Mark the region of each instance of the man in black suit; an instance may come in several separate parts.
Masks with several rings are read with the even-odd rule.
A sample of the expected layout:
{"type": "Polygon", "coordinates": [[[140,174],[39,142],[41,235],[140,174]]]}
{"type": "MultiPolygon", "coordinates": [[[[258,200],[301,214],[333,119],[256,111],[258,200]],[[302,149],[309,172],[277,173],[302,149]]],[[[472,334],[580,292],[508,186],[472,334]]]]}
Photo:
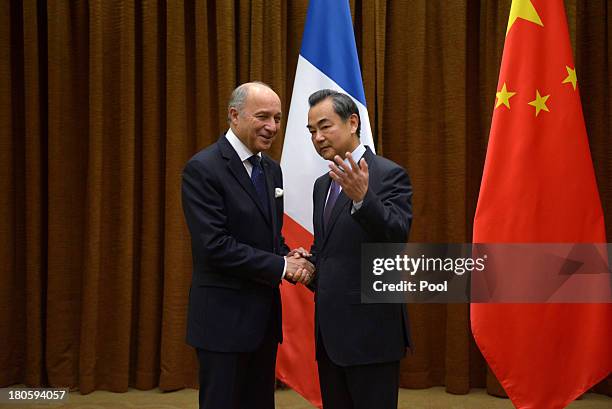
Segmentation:
{"type": "Polygon", "coordinates": [[[235,89],[228,105],[229,130],[215,143],[199,152],[188,161],[183,171],[182,200],[185,217],[192,238],[193,271],[188,310],[187,342],[196,348],[200,367],[200,409],[274,408],[275,361],[278,343],[282,341],[280,283],[283,278],[295,282],[306,282],[314,272],[312,264],[288,250],[281,233],[283,218],[282,176],[280,165],[262,153],[270,148],[280,127],[281,103],[276,93],[264,83],[246,83],[235,89]]]}
{"type": "Polygon", "coordinates": [[[376,155],[359,141],[360,118],[357,106],[349,96],[330,90],[320,90],[309,97],[308,127],[315,148],[322,157],[330,162],[330,172],[317,179],[314,185],[313,200],[314,243],[311,251],[317,274],[310,286],[315,292],[315,328],[316,352],[324,409],[380,409],[397,408],[399,369],[399,362],[410,345],[409,324],[404,304],[360,304],[360,256],[362,243],[375,242],[406,242],[412,218],[411,198],[412,192],[410,180],[405,170],[393,162],[376,155]]]}

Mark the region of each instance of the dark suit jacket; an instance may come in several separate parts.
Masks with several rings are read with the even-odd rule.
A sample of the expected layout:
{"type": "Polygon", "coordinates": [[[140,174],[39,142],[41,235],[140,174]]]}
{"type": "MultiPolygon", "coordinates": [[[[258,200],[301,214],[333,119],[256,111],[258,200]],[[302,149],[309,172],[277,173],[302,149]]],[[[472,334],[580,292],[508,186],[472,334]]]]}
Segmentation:
{"type": "Polygon", "coordinates": [[[264,209],[259,200],[255,189],[238,155],[223,135],[216,143],[199,152],[189,160],[183,171],[182,192],[182,205],[192,241],[193,267],[192,282],[189,298],[187,330],[187,342],[194,347],[221,352],[243,352],[255,350],[262,341],[268,325],[271,321],[278,340],[282,341],[280,291],[279,286],[285,262],[282,256],[288,251],[281,234],[283,215],[283,197],[274,198],[275,188],[282,188],[282,176],[280,165],[263,154],[262,164],[266,178],[270,209],[264,209]]]}
{"type": "Polygon", "coordinates": [[[369,187],[361,208],[351,215],[352,202],[342,191],[333,209],[327,229],[323,232],[323,211],[331,180],[327,173],[316,180],[313,193],[314,209],[313,214],[314,242],[311,250],[316,269],[315,294],[315,325],[317,342],[322,338],[328,355],[335,364],[342,366],[358,365],[396,361],[405,355],[406,347],[410,346],[409,322],[404,304],[360,304],[361,274],[361,244],[369,242],[406,242],[412,218],[411,196],[412,190],[409,178],[404,169],[390,160],[375,155],[366,147],[365,159],[369,167],[369,187]]]}

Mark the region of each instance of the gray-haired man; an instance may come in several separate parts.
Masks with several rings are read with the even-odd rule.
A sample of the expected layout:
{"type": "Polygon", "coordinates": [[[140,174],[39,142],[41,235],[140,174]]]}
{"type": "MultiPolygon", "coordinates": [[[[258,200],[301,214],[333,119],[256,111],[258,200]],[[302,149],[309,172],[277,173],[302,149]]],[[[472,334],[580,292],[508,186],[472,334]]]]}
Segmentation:
{"type": "Polygon", "coordinates": [[[235,89],[228,105],[229,130],[215,143],[198,153],[189,160],[183,171],[182,202],[192,241],[193,271],[188,310],[187,342],[196,348],[200,365],[200,408],[251,408],[274,409],[275,362],[278,343],[282,341],[280,292],[279,285],[284,278],[292,282],[308,282],[314,272],[313,267],[306,259],[295,256],[287,247],[281,234],[283,219],[283,196],[274,194],[283,189],[280,165],[262,153],[270,148],[280,127],[281,105],[278,95],[264,83],[246,83],[235,89]]]}

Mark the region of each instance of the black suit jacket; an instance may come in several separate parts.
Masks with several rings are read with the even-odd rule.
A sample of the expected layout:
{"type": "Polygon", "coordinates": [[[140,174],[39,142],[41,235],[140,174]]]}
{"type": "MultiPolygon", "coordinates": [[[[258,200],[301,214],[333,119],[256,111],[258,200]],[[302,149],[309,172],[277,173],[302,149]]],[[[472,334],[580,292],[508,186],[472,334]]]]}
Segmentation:
{"type": "Polygon", "coordinates": [[[365,159],[369,167],[369,186],[361,208],[351,215],[352,201],[342,192],[335,203],[326,232],[323,228],[323,212],[331,180],[327,173],[316,180],[313,193],[314,209],[313,214],[314,242],[311,250],[316,269],[316,280],[313,286],[315,293],[315,338],[318,343],[322,337],[328,355],[334,363],[341,366],[360,365],[396,361],[405,355],[406,348],[410,346],[410,336],[408,318],[404,304],[361,304],[360,298],[361,280],[361,244],[371,242],[405,242],[409,232],[412,216],[411,196],[412,190],[408,175],[403,168],[391,161],[376,155],[366,147],[365,159]]]}
{"type": "Polygon", "coordinates": [[[243,352],[255,350],[261,343],[268,325],[272,322],[278,341],[282,340],[280,291],[279,286],[285,262],[283,257],[288,251],[281,234],[283,215],[283,196],[275,198],[275,188],[282,188],[282,174],[279,164],[263,154],[262,162],[267,184],[269,209],[262,208],[255,189],[238,155],[224,135],[216,143],[199,152],[189,160],[183,171],[182,190],[182,205],[192,241],[193,266],[192,282],[189,298],[187,330],[187,342],[194,347],[221,352],[243,352]]]}

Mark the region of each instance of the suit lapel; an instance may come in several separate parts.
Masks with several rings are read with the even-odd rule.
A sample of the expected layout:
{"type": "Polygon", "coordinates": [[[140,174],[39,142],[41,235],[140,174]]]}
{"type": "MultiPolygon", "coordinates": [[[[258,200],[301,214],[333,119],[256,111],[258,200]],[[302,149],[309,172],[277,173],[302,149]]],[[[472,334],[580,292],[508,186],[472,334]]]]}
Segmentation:
{"type": "Polygon", "coordinates": [[[262,155],[262,161],[266,183],[267,192],[268,196],[268,201],[269,207],[268,212],[269,218],[268,218],[271,222],[273,232],[277,231],[276,230],[276,226],[277,222],[276,218],[275,199],[274,195],[275,189],[274,182],[272,176],[272,172],[269,165],[267,158],[262,155]]]}
{"type": "MultiPolygon", "coordinates": [[[[351,201],[345,193],[341,191],[335,203],[327,225],[324,229],[324,238],[323,244],[324,246],[338,219],[346,210],[347,206],[351,201]]],[[[327,190],[326,195],[327,197],[327,190]]]]}
{"type": "Polygon", "coordinates": [[[323,181],[315,185],[314,198],[313,221],[315,232],[320,233],[322,240],[324,235],[323,228],[323,215],[326,198],[329,187],[331,182],[331,178],[327,175],[323,180],[323,181]]]}
{"type": "Polygon", "coordinates": [[[339,216],[350,201],[350,199],[341,191],[337,199],[329,219],[328,225],[324,226],[323,217],[324,211],[331,182],[331,178],[327,174],[317,194],[315,200],[320,204],[317,208],[314,218],[320,227],[319,229],[323,234],[322,248],[324,246],[339,216]]]}
{"type": "Polygon", "coordinates": [[[269,222],[268,212],[264,209],[262,204],[261,204],[254,186],[242,162],[233,148],[223,135],[219,140],[219,145],[222,156],[227,160],[229,170],[255,203],[257,207],[264,217],[267,222],[269,222]]]}

